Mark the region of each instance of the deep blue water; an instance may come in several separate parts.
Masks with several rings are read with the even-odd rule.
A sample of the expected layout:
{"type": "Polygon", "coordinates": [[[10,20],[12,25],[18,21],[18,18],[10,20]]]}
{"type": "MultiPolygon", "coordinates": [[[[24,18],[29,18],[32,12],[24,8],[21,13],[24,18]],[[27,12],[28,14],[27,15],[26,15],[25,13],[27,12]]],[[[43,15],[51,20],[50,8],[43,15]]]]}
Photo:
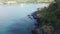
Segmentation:
{"type": "Polygon", "coordinates": [[[31,31],[34,27],[34,22],[35,22],[33,18],[32,19],[27,16],[28,15],[36,11],[39,6],[40,8],[48,4],[23,4],[25,5],[22,4],[20,5],[0,5],[0,34],[31,34],[31,31]]]}

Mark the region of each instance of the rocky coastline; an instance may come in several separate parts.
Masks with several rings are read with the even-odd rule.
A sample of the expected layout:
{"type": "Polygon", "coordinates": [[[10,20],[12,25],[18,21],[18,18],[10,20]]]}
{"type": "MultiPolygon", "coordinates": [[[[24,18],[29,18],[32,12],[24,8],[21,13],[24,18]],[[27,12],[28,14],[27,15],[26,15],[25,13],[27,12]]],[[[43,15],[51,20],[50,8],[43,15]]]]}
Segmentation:
{"type": "Polygon", "coordinates": [[[35,29],[33,31],[32,29],[32,34],[51,34],[52,32],[53,30],[54,32],[54,28],[50,25],[49,26],[45,25],[42,23],[44,19],[43,18],[40,14],[44,9],[45,11],[45,8],[40,9],[42,10],[38,10],[32,14],[33,17],[36,21],[35,25],[35,29]]]}
{"type": "Polygon", "coordinates": [[[56,17],[60,15],[60,11],[56,9],[60,9],[60,7],[59,7],[60,5],[59,4],[57,4],[58,2],[55,1],[55,3],[52,3],[48,7],[45,7],[43,8],[41,10],[38,8],[38,10],[36,12],[32,13],[33,18],[36,20],[36,23],[35,23],[35,28],[32,30],[32,34],[60,34],[60,25],[59,24],[60,24],[60,20],[58,18],[60,18],[60,17],[56,17]],[[51,19],[51,20],[48,20],[51,19]],[[46,11],[44,12],[44,11],[46,11]],[[57,13],[55,14],[55,13],[57,13]],[[56,14],[58,14],[56,15],[56,14]],[[50,16],[48,17],[48,16],[50,16]],[[52,17],[52,16],[54,16],[52,17]],[[59,5],[59,6],[58,5],[59,5]],[[55,20],[56,19],[56,20],[55,20]],[[56,22],[56,23],[55,23],[56,22]]]}

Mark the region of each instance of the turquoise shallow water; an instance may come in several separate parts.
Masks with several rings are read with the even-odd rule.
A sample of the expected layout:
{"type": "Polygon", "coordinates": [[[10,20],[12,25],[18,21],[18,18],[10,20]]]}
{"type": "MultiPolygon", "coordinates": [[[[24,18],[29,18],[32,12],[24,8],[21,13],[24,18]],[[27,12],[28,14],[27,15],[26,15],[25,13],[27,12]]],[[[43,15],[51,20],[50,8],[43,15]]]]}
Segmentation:
{"type": "Polygon", "coordinates": [[[36,11],[39,6],[40,8],[49,4],[21,4],[19,5],[0,5],[0,34],[31,34],[31,31],[34,27],[34,22],[35,22],[33,18],[31,19],[26,15],[28,15],[36,11]]]}

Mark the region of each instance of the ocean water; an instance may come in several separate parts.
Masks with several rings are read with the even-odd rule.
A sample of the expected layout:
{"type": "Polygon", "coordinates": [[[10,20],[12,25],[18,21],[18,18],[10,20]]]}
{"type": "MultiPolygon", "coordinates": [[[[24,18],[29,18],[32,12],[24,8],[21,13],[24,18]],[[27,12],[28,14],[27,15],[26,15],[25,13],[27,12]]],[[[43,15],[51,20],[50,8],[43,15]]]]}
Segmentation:
{"type": "Polygon", "coordinates": [[[31,34],[31,30],[32,31],[34,27],[34,23],[35,21],[32,17],[32,15],[30,19],[27,15],[29,15],[37,10],[37,8],[41,7],[39,8],[41,8],[45,6],[48,6],[48,4],[20,4],[18,5],[0,5],[0,34],[31,34]],[[31,18],[32,18],[32,19],[31,20],[31,18]]]}

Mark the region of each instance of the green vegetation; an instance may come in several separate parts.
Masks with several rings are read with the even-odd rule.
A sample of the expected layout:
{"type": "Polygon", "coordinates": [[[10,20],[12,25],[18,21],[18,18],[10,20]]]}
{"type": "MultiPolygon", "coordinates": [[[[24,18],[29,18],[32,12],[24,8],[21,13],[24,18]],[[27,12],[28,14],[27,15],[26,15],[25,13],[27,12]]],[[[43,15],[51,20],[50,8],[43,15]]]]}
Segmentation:
{"type": "Polygon", "coordinates": [[[32,14],[33,18],[37,20],[36,21],[35,26],[36,26],[34,30],[31,32],[34,34],[60,34],[60,0],[55,0],[55,1],[51,3],[48,7],[41,8],[41,10],[38,9],[35,13],[32,14]]]}
{"type": "Polygon", "coordinates": [[[60,27],[60,8],[59,4],[57,4],[56,0],[55,3],[51,3],[47,9],[46,7],[44,11],[40,13],[44,19],[43,23],[46,25],[53,24],[54,24],[58,27],[60,27]]]}

